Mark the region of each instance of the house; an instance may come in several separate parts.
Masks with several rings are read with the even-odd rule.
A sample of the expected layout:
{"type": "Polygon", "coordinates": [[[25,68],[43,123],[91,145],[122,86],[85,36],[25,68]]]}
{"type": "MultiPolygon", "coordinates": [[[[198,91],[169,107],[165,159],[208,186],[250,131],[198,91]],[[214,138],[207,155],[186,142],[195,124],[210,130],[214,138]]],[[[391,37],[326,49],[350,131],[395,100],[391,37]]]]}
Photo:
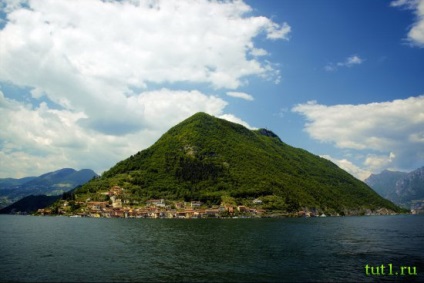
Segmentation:
{"type": "Polygon", "coordinates": [[[176,218],[177,216],[177,211],[173,209],[171,210],[167,210],[165,214],[165,217],[168,218],[176,218]]]}
{"type": "Polygon", "coordinates": [[[207,217],[211,218],[218,217],[219,215],[219,210],[217,209],[206,209],[205,212],[204,216],[207,217]]]}
{"type": "Polygon", "coordinates": [[[151,211],[148,213],[148,217],[153,218],[159,218],[160,216],[160,212],[156,210],[157,211],[151,211]]]}
{"type": "Polygon", "coordinates": [[[101,209],[106,207],[108,204],[108,202],[97,202],[93,201],[91,202],[87,202],[87,208],[90,210],[96,211],[100,211],[101,209]]]}
{"type": "Polygon", "coordinates": [[[121,199],[115,199],[113,200],[112,201],[112,207],[115,208],[122,208],[122,203],[121,199]]]}
{"type": "Polygon", "coordinates": [[[202,204],[202,202],[198,201],[191,201],[190,206],[191,204],[191,208],[199,208],[202,204]]]}
{"type": "Polygon", "coordinates": [[[193,218],[202,218],[205,214],[205,210],[195,210],[193,214],[193,218]]]}
{"type": "Polygon", "coordinates": [[[153,199],[146,201],[146,205],[151,206],[161,207],[165,207],[165,200],[163,199],[153,199]]]}

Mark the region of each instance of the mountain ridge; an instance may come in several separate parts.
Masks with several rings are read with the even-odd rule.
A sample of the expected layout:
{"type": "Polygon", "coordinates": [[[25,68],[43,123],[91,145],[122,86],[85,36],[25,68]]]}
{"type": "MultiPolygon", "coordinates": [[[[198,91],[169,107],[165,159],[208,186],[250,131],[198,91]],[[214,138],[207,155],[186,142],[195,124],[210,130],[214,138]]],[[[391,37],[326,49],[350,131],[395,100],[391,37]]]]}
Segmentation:
{"type": "Polygon", "coordinates": [[[379,174],[373,174],[364,181],[373,188],[379,194],[389,200],[399,205],[416,210],[424,210],[424,167],[420,167],[410,172],[400,172],[385,170],[379,174]]]}
{"type": "Polygon", "coordinates": [[[389,196],[395,187],[398,180],[405,177],[408,173],[404,172],[387,170],[383,170],[381,173],[377,174],[372,174],[366,179],[363,181],[366,183],[378,193],[385,198],[389,197],[389,196]]]}
{"type": "Polygon", "coordinates": [[[51,172],[45,173],[37,177],[26,177],[18,179],[10,178],[4,178],[0,179],[0,208],[5,207],[25,197],[32,195],[59,195],[87,182],[98,175],[90,169],[85,169],[77,170],[70,168],[64,168],[51,172]]]}

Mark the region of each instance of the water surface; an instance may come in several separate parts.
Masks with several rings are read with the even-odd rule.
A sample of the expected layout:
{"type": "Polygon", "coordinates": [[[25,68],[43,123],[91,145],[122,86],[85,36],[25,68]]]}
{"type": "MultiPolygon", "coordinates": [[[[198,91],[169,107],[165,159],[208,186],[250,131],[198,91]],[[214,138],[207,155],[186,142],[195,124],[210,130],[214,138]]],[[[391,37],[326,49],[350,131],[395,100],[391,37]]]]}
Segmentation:
{"type": "Polygon", "coordinates": [[[0,215],[0,281],[138,281],[161,282],[166,281],[213,282],[259,282],[310,281],[314,282],[343,281],[403,281],[414,282],[424,281],[424,216],[402,215],[394,216],[345,217],[282,219],[108,219],[18,216],[0,215]],[[401,266],[416,267],[417,275],[394,276],[384,275],[366,276],[365,269],[367,264],[371,267],[392,264],[396,269],[401,266]]]}

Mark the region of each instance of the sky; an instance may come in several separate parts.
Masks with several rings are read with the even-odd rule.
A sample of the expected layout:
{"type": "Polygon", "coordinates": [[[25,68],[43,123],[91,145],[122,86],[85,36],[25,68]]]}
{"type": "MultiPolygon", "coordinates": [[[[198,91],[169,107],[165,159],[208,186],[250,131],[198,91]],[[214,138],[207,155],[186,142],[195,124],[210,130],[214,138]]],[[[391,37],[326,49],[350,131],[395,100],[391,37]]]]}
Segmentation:
{"type": "Polygon", "coordinates": [[[369,0],[266,0],[227,1],[83,0],[3,0],[0,4],[0,178],[34,176],[66,167],[78,169],[90,168],[100,174],[120,161],[150,146],[171,127],[200,111],[241,124],[251,129],[266,128],[273,131],[286,143],[330,160],[361,180],[384,170],[411,171],[424,165],[424,0],[399,0],[391,1],[369,0]]]}

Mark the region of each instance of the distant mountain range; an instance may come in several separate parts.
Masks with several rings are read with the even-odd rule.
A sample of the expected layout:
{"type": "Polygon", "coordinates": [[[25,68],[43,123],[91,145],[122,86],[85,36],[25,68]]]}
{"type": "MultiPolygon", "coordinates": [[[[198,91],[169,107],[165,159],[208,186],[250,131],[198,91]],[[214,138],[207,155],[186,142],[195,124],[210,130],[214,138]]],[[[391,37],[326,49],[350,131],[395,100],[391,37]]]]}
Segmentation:
{"type": "Polygon", "coordinates": [[[85,169],[77,171],[75,169],[65,168],[56,171],[47,173],[37,177],[27,177],[19,179],[7,178],[0,179],[0,208],[3,208],[28,196],[37,195],[56,196],[71,190],[80,185],[81,185],[98,176],[95,172],[89,169],[85,169]]]}
{"type": "Polygon", "coordinates": [[[87,199],[94,201],[108,201],[104,193],[114,186],[122,186],[126,193],[122,198],[122,203],[144,203],[150,199],[164,199],[171,201],[200,201],[209,206],[224,204],[231,205],[250,205],[254,199],[259,198],[262,203],[260,207],[268,211],[278,211],[282,213],[294,213],[305,210],[313,210],[330,215],[355,215],[381,211],[401,212],[400,208],[377,194],[371,188],[328,160],[312,154],[305,150],[287,145],[271,131],[266,129],[250,130],[240,125],[202,113],[197,113],[170,129],[152,146],[120,162],[97,178],[75,190],[76,201],[83,202],[87,199]]]}
{"type": "Polygon", "coordinates": [[[385,170],[379,174],[373,174],[364,181],[379,194],[385,198],[403,207],[415,209],[424,209],[424,166],[409,173],[385,170]]]}
{"type": "Polygon", "coordinates": [[[38,209],[43,208],[52,204],[63,196],[59,195],[54,196],[38,195],[31,195],[25,197],[10,205],[4,208],[0,209],[0,214],[28,214],[36,212],[38,209]]]}

